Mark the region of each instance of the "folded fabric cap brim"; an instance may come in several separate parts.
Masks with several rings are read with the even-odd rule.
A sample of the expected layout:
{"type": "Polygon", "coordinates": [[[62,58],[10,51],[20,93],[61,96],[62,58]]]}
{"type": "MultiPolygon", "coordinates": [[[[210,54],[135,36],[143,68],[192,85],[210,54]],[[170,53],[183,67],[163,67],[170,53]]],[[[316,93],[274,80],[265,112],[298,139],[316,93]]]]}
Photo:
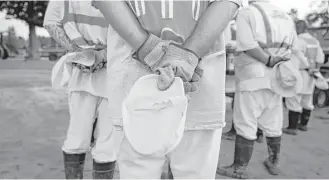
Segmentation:
{"type": "Polygon", "coordinates": [[[322,75],[321,72],[318,72],[314,73],[315,78],[316,76],[315,82],[315,86],[319,89],[324,90],[328,90],[329,88],[328,82],[326,80],[322,75]]]}
{"type": "Polygon", "coordinates": [[[126,138],[134,150],[139,153],[145,155],[160,154],[158,153],[164,154],[168,153],[176,147],[182,137],[184,131],[187,107],[188,102],[184,92],[183,81],[177,77],[171,87],[165,91],[158,90],[157,85],[157,75],[147,75],[136,81],[124,102],[122,106],[123,122],[123,127],[126,138]]]}
{"type": "Polygon", "coordinates": [[[84,51],[82,52],[78,52],[68,53],[66,58],[66,62],[69,63],[76,63],[81,64],[87,66],[92,66],[95,62],[95,56],[93,52],[91,51],[84,51]]]}
{"type": "Polygon", "coordinates": [[[292,97],[296,95],[297,93],[301,92],[303,85],[303,80],[301,75],[297,68],[294,67],[291,61],[284,61],[275,65],[272,70],[270,74],[271,81],[271,85],[272,91],[284,97],[292,97]],[[279,79],[277,78],[277,74],[279,69],[281,65],[282,65],[289,69],[296,79],[296,83],[295,86],[289,87],[282,87],[282,86],[279,79]]]}
{"type": "Polygon", "coordinates": [[[54,88],[63,88],[63,87],[68,80],[66,77],[66,75],[67,77],[69,72],[64,72],[69,70],[65,66],[66,62],[73,58],[72,54],[65,54],[67,55],[63,55],[56,63],[53,67],[52,69],[51,80],[53,89],[54,88]]]}

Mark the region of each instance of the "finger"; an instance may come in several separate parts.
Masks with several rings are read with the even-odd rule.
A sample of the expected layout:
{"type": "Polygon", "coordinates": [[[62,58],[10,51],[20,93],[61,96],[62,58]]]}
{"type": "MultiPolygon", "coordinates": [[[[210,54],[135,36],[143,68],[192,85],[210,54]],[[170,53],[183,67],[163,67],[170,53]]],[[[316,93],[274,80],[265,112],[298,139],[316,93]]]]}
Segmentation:
{"type": "Polygon", "coordinates": [[[173,82],[175,77],[175,74],[173,70],[169,65],[168,67],[160,68],[157,70],[159,74],[157,83],[158,89],[163,91],[169,88],[173,82]]]}
{"type": "Polygon", "coordinates": [[[198,90],[199,88],[199,82],[191,82],[190,85],[191,83],[191,88],[190,92],[194,92],[198,90]]]}
{"type": "Polygon", "coordinates": [[[201,68],[197,66],[194,73],[192,77],[192,80],[190,81],[195,82],[200,81],[202,76],[203,76],[203,69],[201,69],[201,68]]]}
{"type": "Polygon", "coordinates": [[[187,82],[191,81],[193,74],[190,74],[185,71],[180,67],[176,67],[174,70],[175,75],[176,77],[180,77],[183,81],[183,82],[187,82]]]}
{"type": "Polygon", "coordinates": [[[195,73],[196,73],[201,77],[202,77],[204,72],[203,69],[198,66],[195,68],[195,73]]]}
{"type": "Polygon", "coordinates": [[[192,85],[188,82],[185,82],[183,83],[184,87],[185,94],[189,93],[189,91],[190,93],[192,89],[192,85]]]}

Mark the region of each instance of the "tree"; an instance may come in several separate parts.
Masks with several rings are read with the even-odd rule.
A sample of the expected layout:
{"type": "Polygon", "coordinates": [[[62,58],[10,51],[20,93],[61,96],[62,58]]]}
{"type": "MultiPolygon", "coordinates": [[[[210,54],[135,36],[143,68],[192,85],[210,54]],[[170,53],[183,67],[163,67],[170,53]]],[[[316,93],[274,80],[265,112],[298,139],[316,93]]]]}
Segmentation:
{"type": "Polygon", "coordinates": [[[14,27],[10,26],[12,27],[8,27],[8,38],[7,43],[6,43],[8,48],[9,48],[12,53],[14,53],[18,54],[19,44],[18,39],[16,35],[16,31],[15,31],[14,27]]]}
{"type": "Polygon", "coordinates": [[[329,23],[329,16],[328,12],[329,4],[328,0],[324,0],[322,1],[313,1],[310,5],[311,8],[312,6],[313,11],[309,13],[306,17],[307,22],[312,26],[314,26],[317,24],[321,25],[320,26],[324,25],[328,25],[329,23]]]}
{"type": "Polygon", "coordinates": [[[294,8],[290,9],[290,12],[288,13],[292,18],[295,22],[296,21],[298,20],[298,10],[294,8]]]}
{"type": "Polygon", "coordinates": [[[43,25],[44,14],[48,4],[48,1],[44,1],[35,0],[31,1],[0,1],[0,10],[5,10],[8,16],[19,19],[24,21],[28,24],[29,28],[29,45],[28,56],[30,59],[34,59],[38,58],[37,49],[38,40],[36,34],[36,27],[42,27],[43,25]]]}

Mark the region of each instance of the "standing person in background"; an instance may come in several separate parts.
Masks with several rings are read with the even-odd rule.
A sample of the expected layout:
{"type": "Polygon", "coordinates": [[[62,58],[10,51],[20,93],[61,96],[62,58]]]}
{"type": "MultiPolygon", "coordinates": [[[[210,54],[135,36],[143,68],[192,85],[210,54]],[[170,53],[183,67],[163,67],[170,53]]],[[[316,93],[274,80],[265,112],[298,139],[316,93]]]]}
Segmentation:
{"type": "Polygon", "coordinates": [[[294,52],[302,52],[302,56],[294,56],[296,60],[303,64],[302,62],[307,61],[307,65],[300,66],[300,72],[303,78],[303,88],[301,92],[297,95],[293,97],[287,98],[285,103],[287,108],[289,111],[288,115],[289,119],[289,123],[288,127],[283,129],[283,132],[290,135],[297,135],[297,128],[302,131],[306,131],[308,130],[307,126],[311,115],[312,110],[314,109],[313,100],[313,95],[315,84],[314,73],[319,71],[320,65],[324,63],[324,54],[321,48],[319,41],[307,32],[308,27],[306,21],[302,20],[298,20],[296,23],[296,28],[298,36],[298,45],[297,47],[299,51],[294,52]],[[298,123],[300,119],[300,123],[298,123]]]}
{"type": "Polygon", "coordinates": [[[159,69],[158,89],[165,90],[170,86],[175,76],[182,78],[186,85],[185,90],[191,97],[188,108],[184,134],[178,146],[170,153],[157,156],[144,156],[133,150],[126,137],[122,140],[118,162],[121,178],[137,178],[152,179],[160,177],[165,159],[168,158],[174,178],[182,178],[187,179],[191,178],[214,179],[219,155],[222,130],[225,124],[225,47],[222,33],[226,27],[241,3],[239,0],[207,1],[198,0],[188,1],[163,1],[95,1],[94,5],[100,10],[111,25],[131,47],[134,54],[121,62],[112,62],[112,67],[108,67],[110,72],[110,68],[115,69],[116,74],[109,74],[109,83],[117,82],[108,96],[117,98],[110,101],[110,111],[114,113],[117,120],[122,120],[121,109],[117,104],[122,104],[135,81],[144,75],[155,73],[154,69],[159,69]],[[159,59],[152,59],[157,62],[146,62],[147,57],[161,48],[165,54],[159,59]],[[171,38],[163,40],[159,37],[164,33],[172,34],[171,38]],[[159,46],[167,40],[175,41],[167,46],[159,46]],[[150,70],[142,67],[144,63],[150,70]],[[165,79],[166,75],[171,76],[165,79]],[[166,62],[166,66],[161,62],[166,62]]]}
{"type": "MultiPolygon", "coordinates": [[[[281,142],[283,116],[282,101],[283,93],[288,93],[279,88],[282,92],[275,92],[281,84],[285,84],[281,77],[289,75],[289,79],[297,79],[298,74],[290,74],[292,69],[286,71],[276,70],[272,70],[277,63],[284,61],[279,67],[287,68],[286,62],[291,56],[290,52],[297,35],[296,35],[293,22],[289,15],[275,6],[271,4],[269,0],[249,0],[250,6],[240,10],[237,19],[237,50],[239,54],[235,61],[235,72],[237,79],[237,89],[235,94],[234,113],[234,123],[237,133],[235,141],[234,161],[232,165],[218,168],[217,172],[221,175],[236,178],[249,178],[246,169],[251,158],[256,137],[257,127],[261,128],[266,136],[269,157],[263,162],[269,173],[273,175],[278,175],[280,171],[278,166],[279,162],[281,142]],[[286,72],[286,74],[281,75],[277,73],[286,72]],[[273,84],[280,85],[274,88],[273,84]]],[[[296,81],[288,92],[295,95],[295,88],[300,82],[296,81]]]]}
{"type": "MultiPolygon", "coordinates": [[[[61,80],[68,79],[65,85],[68,89],[69,93],[68,97],[69,103],[70,121],[66,138],[62,148],[64,159],[65,175],[66,179],[82,179],[86,154],[90,149],[93,130],[93,123],[97,117],[97,123],[95,127],[95,144],[92,148],[91,152],[93,159],[93,166],[92,175],[93,179],[112,179],[114,173],[116,158],[116,154],[114,146],[113,127],[113,123],[109,120],[108,111],[107,88],[106,84],[107,80],[107,74],[106,65],[107,53],[106,49],[107,41],[108,25],[100,12],[92,6],[90,1],[75,1],[50,1],[45,15],[44,26],[52,37],[61,45],[69,50],[68,54],[62,57],[53,68],[60,67],[59,69],[69,69],[70,76],[66,77],[60,71],[56,74],[54,70],[52,76],[61,80]],[[86,63],[91,65],[90,67],[86,63]]],[[[56,80],[52,85],[56,85],[56,80]]]]}
{"type": "MultiPolygon", "coordinates": [[[[236,42],[235,44],[236,38],[236,23],[234,22],[233,24],[232,21],[227,29],[228,32],[225,34],[227,38],[226,43],[227,41],[226,50],[226,56],[227,60],[229,55],[230,57],[230,53],[235,55],[236,55],[236,42]]],[[[222,134],[222,138],[229,140],[235,140],[236,135],[236,131],[235,129],[233,119],[231,129],[227,132],[222,134]]],[[[263,143],[263,139],[264,139],[262,130],[258,128],[257,131],[257,138],[256,142],[261,143],[263,143]]],[[[234,98],[233,96],[232,103],[232,110],[234,106],[234,98]]],[[[236,17],[235,15],[234,19],[236,22],[236,17]]],[[[228,63],[227,66],[229,65],[228,63]]],[[[230,74],[225,74],[228,75],[230,74]]]]}

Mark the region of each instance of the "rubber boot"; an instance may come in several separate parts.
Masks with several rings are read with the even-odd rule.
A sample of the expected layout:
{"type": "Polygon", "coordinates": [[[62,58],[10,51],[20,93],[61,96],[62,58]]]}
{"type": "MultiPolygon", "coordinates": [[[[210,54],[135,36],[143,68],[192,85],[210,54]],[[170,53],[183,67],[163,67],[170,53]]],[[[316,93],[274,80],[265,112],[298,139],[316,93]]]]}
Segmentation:
{"type": "Polygon", "coordinates": [[[174,179],[173,174],[170,167],[170,164],[168,164],[168,169],[167,173],[162,173],[161,175],[161,179],[174,179]]]}
{"type": "Polygon", "coordinates": [[[280,174],[280,170],[278,166],[279,165],[280,153],[281,140],[281,136],[279,137],[266,137],[269,156],[264,162],[264,164],[270,174],[274,175],[278,175],[280,174]]]}
{"type": "Polygon", "coordinates": [[[168,173],[168,179],[174,179],[173,174],[171,170],[170,166],[169,164],[168,173]]]}
{"type": "Polygon", "coordinates": [[[232,121],[232,126],[230,130],[230,131],[227,132],[222,134],[222,138],[233,141],[234,139],[235,141],[236,131],[234,127],[234,123],[232,121]]]}
{"type": "Polygon", "coordinates": [[[113,179],[114,174],[115,170],[116,161],[105,163],[99,163],[94,160],[93,161],[93,171],[92,173],[93,179],[113,179]]]}
{"type": "Polygon", "coordinates": [[[256,133],[257,137],[256,142],[261,143],[263,143],[263,139],[264,139],[262,130],[258,128],[257,131],[257,135],[256,133]]]}
{"type": "Polygon", "coordinates": [[[303,109],[303,111],[301,115],[301,121],[299,125],[298,124],[298,129],[302,131],[307,131],[308,129],[307,125],[309,121],[311,113],[311,111],[309,110],[303,109]]]}
{"type": "Polygon", "coordinates": [[[244,179],[245,179],[249,178],[246,169],[251,158],[253,150],[254,140],[250,140],[246,139],[239,135],[236,136],[235,144],[234,161],[232,165],[228,166],[221,167],[217,169],[217,173],[221,175],[233,178],[244,179]]]}
{"type": "Polygon", "coordinates": [[[301,113],[292,111],[289,111],[288,113],[289,123],[288,127],[283,129],[282,131],[287,134],[292,135],[297,135],[297,127],[299,119],[300,119],[301,113]]]}
{"type": "Polygon", "coordinates": [[[64,159],[65,177],[67,179],[83,179],[83,174],[85,158],[86,154],[85,153],[81,154],[68,154],[64,152],[63,153],[64,159]]]}

